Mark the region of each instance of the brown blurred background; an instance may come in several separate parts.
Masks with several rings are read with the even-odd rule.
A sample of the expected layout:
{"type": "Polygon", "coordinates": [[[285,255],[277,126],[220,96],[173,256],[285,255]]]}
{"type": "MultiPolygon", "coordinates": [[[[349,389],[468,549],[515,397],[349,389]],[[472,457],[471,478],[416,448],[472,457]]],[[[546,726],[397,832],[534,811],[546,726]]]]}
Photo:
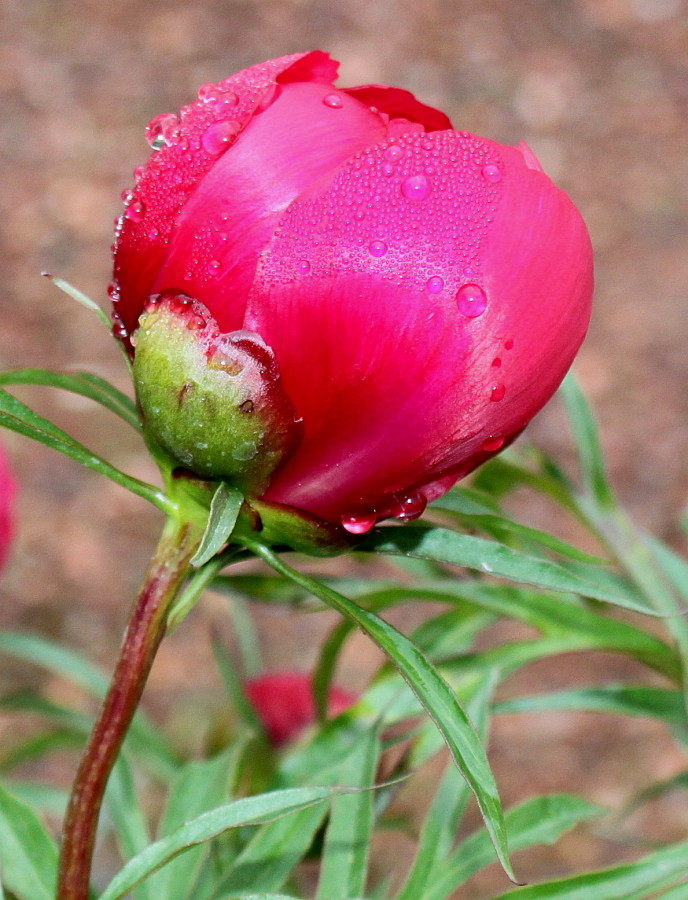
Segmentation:
{"type": "MultiPolygon", "coordinates": [[[[106,306],[112,221],[121,209],[119,194],[132,183],[131,172],[149,153],[142,129],[154,114],[177,109],[194,97],[197,87],[266,58],[320,46],[342,61],[340,83],[396,83],[449,113],[455,126],[510,144],[523,139],[534,148],[548,174],[578,203],[588,223],[597,255],[597,308],[576,369],[599,417],[613,483],[638,523],[679,542],[675,519],[688,500],[688,354],[688,4],[683,0],[207,0],[172,2],[155,0],[4,0],[0,14],[0,366],[86,367],[127,387],[116,347],[93,318],[40,277],[41,269],[57,273],[106,306]]],[[[64,458],[13,435],[3,435],[21,484],[17,544],[1,585],[0,626],[46,634],[110,667],[128,606],[157,535],[159,517],[141,501],[64,458]]],[[[663,729],[642,722],[560,714],[500,720],[493,734],[493,760],[503,793],[510,802],[537,790],[577,790],[596,802],[618,804],[651,779],[676,772],[683,765],[663,729]]],[[[208,658],[208,631],[213,622],[228,631],[223,600],[209,596],[162,651],[147,694],[148,707],[190,748],[198,745],[217,685],[208,658]]],[[[155,477],[137,441],[106,413],[63,392],[21,390],[20,395],[120,467],[141,477],[155,477]]],[[[277,667],[314,659],[318,636],[331,617],[258,613],[267,664],[277,667]]],[[[560,847],[532,855],[523,876],[538,878],[633,856],[612,842],[577,832],[560,847]]],[[[593,657],[531,667],[520,686],[531,691],[642,674],[617,660],[593,657]]],[[[565,462],[571,457],[561,411],[552,404],[528,433],[565,462]]],[[[344,659],[340,679],[358,688],[378,658],[356,637],[344,659]]],[[[688,823],[681,801],[648,821],[657,839],[684,836],[688,823]]],[[[40,684],[44,674],[0,657],[0,688],[40,684]]],[[[461,895],[478,898],[507,887],[496,873],[461,895]]],[[[530,524],[552,524],[546,511],[524,505],[519,515],[530,524]]],[[[44,689],[66,700],[64,683],[48,679],[44,689]]],[[[0,742],[10,736],[12,720],[0,718],[0,742]]],[[[73,763],[71,756],[51,774],[63,779],[73,763]]],[[[390,854],[407,851],[392,840],[390,854]]]]}

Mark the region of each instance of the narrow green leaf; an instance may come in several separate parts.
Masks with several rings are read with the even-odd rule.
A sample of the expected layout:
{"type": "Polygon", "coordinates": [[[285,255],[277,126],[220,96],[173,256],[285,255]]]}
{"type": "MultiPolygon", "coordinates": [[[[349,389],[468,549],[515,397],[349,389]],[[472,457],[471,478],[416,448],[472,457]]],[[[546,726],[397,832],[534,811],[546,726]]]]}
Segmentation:
{"type": "Polygon", "coordinates": [[[638,892],[655,891],[685,876],[688,843],[683,842],[646,855],[635,862],[585,874],[528,886],[517,890],[510,890],[493,900],[630,900],[638,892]]]}
{"type": "Polygon", "coordinates": [[[347,620],[342,620],[332,629],[322,645],[316,664],[313,669],[311,682],[315,705],[317,721],[322,724],[327,719],[328,697],[338,659],[341,651],[347,638],[353,629],[352,623],[347,620]]]}
{"type": "Polygon", "coordinates": [[[198,549],[190,561],[192,566],[199,567],[207,562],[220,551],[229,540],[234,529],[244,499],[241,491],[228,485],[224,482],[220,482],[212,498],[209,515],[205,530],[198,549]]]}
{"type": "Polygon", "coordinates": [[[53,900],[57,873],[57,848],[36,815],[31,809],[0,786],[0,877],[3,885],[19,900],[53,900]]]}
{"type": "Polygon", "coordinates": [[[7,371],[0,373],[0,385],[31,384],[60,388],[93,400],[117,415],[139,432],[142,428],[134,402],[128,397],[104,379],[94,374],[86,372],[54,372],[39,368],[26,368],[24,369],[7,371]]]}
{"type": "Polygon", "coordinates": [[[494,708],[494,713],[524,713],[557,710],[573,710],[599,712],[658,719],[670,723],[687,724],[686,712],[681,692],[658,688],[620,684],[622,685],[608,685],[515,698],[499,702],[494,708]]]}
{"type": "MultiPolygon", "coordinates": [[[[120,753],[109,778],[105,798],[105,806],[114,826],[118,846],[124,860],[128,860],[146,848],[150,842],[150,835],[145,817],[136,797],[133,775],[125,754],[120,753]]],[[[155,894],[151,893],[148,886],[145,882],[132,890],[132,900],[158,900],[155,894]]]]}
{"type": "Polygon", "coordinates": [[[95,313],[99,319],[106,327],[109,332],[112,333],[112,322],[102,308],[90,298],[78,289],[63,279],[48,272],[42,272],[41,274],[48,279],[60,290],[66,294],[88,310],[95,313]]]}
{"type": "Polygon", "coordinates": [[[326,815],[327,806],[319,805],[297,811],[291,815],[269,823],[260,828],[226,871],[217,888],[218,895],[234,892],[262,890],[273,891],[281,889],[295,867],[308,851],[326,815]]]}
{"type": "Polygon", "coordinates": [[[135,494],[145,499],[166,513],[172,511],[171,503],[163,492],[154,486],[127,475],[90,451],[69,435],[4,390],[0,390],[0,425],[23,435],[59,452],[106,477],[135,494]]]}
{"type": "MultiPolygon", "coordinates": [[[[579,823],[603,814],[605,810],[574,796],[560,794],[531,798],[506,812],[507,831],[512,852],[540,844],[552,844],[564,833],[579,823]]],[[[422,894],[418,895],[416,900],[443,900],[475,873],[496,859],[486,830],[480,830],[467,838],[458,846],[444,864],[433,872],[422,894]]]]}
{"type": "MultiPolygon", "coordinates": [[[[317,900],[341,900],[360,897],[365,889],[368,859],[373,825],[373,795],[371,791],[339,796],[333,802],[326,832],[317,891],[317,900]]],[[[377,728],[371,728],[349,756],[340,770],[340,781],[359,787],[373,786],[381,748],[377,728]]]]}
{"type": "Polygon", "coordinates": [[[221,900],[299,900],[299,898],[294,897],[291,895],[268,893],[232,893],[221,898],[221,900]]]}
{"type": "Polygon", "coordinates": [[[69,796],[67,791],[32,781],[17,781],[13,779],[7,782],[7,788],[14,797],[32,809],[61,818],[65,812],[69,796]]]}
{"type": "Polygon", "coordinates": [[[601,509],[611,509],[616,504],[607,479],[603,455],[594,418],[584,395],[570,371],[559,389],[565,405],[576,443],[582,479],[586,489],[601,509]]]}
{"type": "Polygon", "coordinates": [[[494,779],[479,738],[455,695],[433,666],[411,641],[383,620],[358,606],[346,597],[293,569],[267,547],[251,543],[250,548],[275,570],[308,590],[347,618],[351,619],[383,650],[398,669],[441,732],[454,759],[472,789],[496,849],[499,860],[506,873],[515,881],[509,862],[503,816],[494,779]]]}
{"type": "MultiPolygon", "coordinates": [[[[405,882],[395,900],[422,900],[426,888],[441,869],[454,843],[457,831],[469,797],[469,788],[455,765],[448,765],[435,793],[433,800],[424,820],[414,860],[405,882]]],[[[486,743],[489,718],[489,707],[496,681],[491,675],[481,681],[467,705],[467,711],[484,743],[486,743]]],[[[416,750],[412,759],[414,766],[422,762],[416,750]]]]}
{"type": "Polygon", "coordinates": [[[230,829],[246,825],[260,824],[325,802],[340,793],[342,789],[312,787],[288,789],[249,797],[218,807],[187,822],[172,833],[156,841],[127,863],[102,893],[98,900],[118,900],[145,878],[181,853],[230,829]]]}
{"type": "Polygon", "coordinates": [[[461,534],[442,528],[408,525],[404,527],[389,526],[380,528],[357,545],[358,551],[425,558],[477,570],[498,577],[559,591],[571,592],[651,615],[657,615],[639,593],[619,579],[611,589],[598,576],[594,581],[586,579],[556,563],[543,559],[528,556],[502,544],[465,534],[461,534]]]}
{"type": "Polygon", "coordinates": [[[264,737],[264,730],[252,704],[248,700],[244,691],[241,679],[236,670],[234,663],[218,636],[213,634],[212,641],[213,656],[219,672],[228,698],[241,719],[251,732],[257,736],[264,737]]]}
{"type": "MultiPolygon", "coordinates": [[[[229,791],[234,787],[238,777],[240,764],[246,749],[246,741],[239,741],[212,759],[187,762],[181,769],[170,789],[159,830],[159,836],[164,837],[171,834],[186,822],[212,809],[222,800],[228,798],[229,791]]],[[[174,900],[179,897],[191,896],[195,881],[208,849],[207,842],[185,851],[183,856],[168,863],[148,880],[150,896],[156,900],[174,900]]]]}

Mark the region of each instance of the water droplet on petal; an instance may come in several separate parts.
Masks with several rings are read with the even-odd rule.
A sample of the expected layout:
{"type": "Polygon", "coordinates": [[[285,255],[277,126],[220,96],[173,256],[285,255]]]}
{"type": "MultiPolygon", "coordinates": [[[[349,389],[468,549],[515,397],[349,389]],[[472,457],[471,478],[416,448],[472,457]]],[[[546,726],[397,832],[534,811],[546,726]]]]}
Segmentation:
{"type": "Polygon", "coordinates": [[[120,197],[123,203],[129,203],[133,197],[133,193],[131,189],[126,189],[121,192],[120,197]]]}
{"type": "Polygon", "coordinates": [[[158,292],[157,294],[153,294],[148,297],[144,305],[144,312],[152,312],[160,305],[162,298],[158,292]]]}
{"type": "Polygon", "coordinates": [[[509,339],[504,343],[504,347],[506,350],[510,350],[514,347],[514,343],[513,339],[509,339]]]}
{"type": "Polygon", "coordinates": [[[402,194],[408,199],[417,200],[422,200],[426,198],[430,192],[430,184],[428,178],[423,174],[420,174],[407,177],[402,183],[401,190],[402,194]]]}
{"type": "Polygon", "coordinates": [[[376,522],[376,516],[374,512],[369,513],[345,514],[341,516],[340,521],[343,528],[351,534],[363,534],[371,530],[376,522]]]}
{"type": "Polygon", "coordinates": [[[182,293],[177,293],[169,300],[169,307],[172,312],[178,313],[187,309],[192,303],[192,298],[187,295],[182,293]]]}
{"type": "Polygon", "coordinates": [[[192,315],[188,320],[186,324],[187,329],[193,331],[203,329],[207,325],[205,318],[199,315],[192,315]]]}
{"type": "Polygon", "coordinates": [[[138,200],[133,200],[126,208],[124,213],[126,218],[135,223],[140,222],[143,217],[145,209],[144,204],[138,200]]]}
{"type": "Polygon", "coordinates": [[[214,276],[218,274],[221,268],[221,263],[217,260],[211,260],[207,265],[207,271],[209,275],[214,276]]]}
{"type": "Polygon", "coordinates": [[[403,154],[402,148],[396,144],[392,144],[384,151],[384,155],[386,159],[392,162],[398,161],[403,154]]]}
{"type": "Polygon", "coordinates": [[[210,102],[217,98],[218,88],[216,84],[212,83],[205,83],[199,87],[197,96],[200,101],[205,102],[210,102]]]}
{"type": "Polygon", "coordinates": [[[165,113],[157,116],[150,120],[145,130],[146,139],[149,145],[154,149],[160,149],[166,146],[173,145],[178,141],[180,133],[180,124],[178,116],[172,113],[165,113]]]}
{"type": "Polygon", "coordinates": [[[298,273],[303,274],[309,274],[311,267],[309,260],[302,259],[297,262],[295,267],[298,273]]]}
{"type": "Polygon", "coordinates": [[[491,401],[496,402],[502,400],[505,394],[505,384],[498,384],[493,387],[491,392],[490,399],[491,401]]]}
{"type": "Polygon", "coordinates": [[[213,123],[204,132],[201,139],[201,143],[205,151],[210,154],[216,156],[224,152],[235,140],[240,130],[240,124],[236,121],[230,120],[213,123]]]}
{"type": "Polygon", "coordinates": [[[374,257],[381,257],[385,255],[388,249],[386,243],[380,240],[376,240],[371,243],[368,248],[370,255],[374,257]]]}
{"type": "Polygon", "coordinates": [[[421,493],[414,493],[403,497],[402,499],[398,500],[393,510],[393,517],[402,522],[409,522],[418,519],[423,513],[427,505],[427,500],[421,493]]]}
{"type": "Polygon", "coordinates": [[[456,294],[457,305],[460,313],[470,318],[474,318],[480,316],[485,310],[487,306],[487,297],[484,290],[478,285],[470,283],[462,286],[456,294]]]}
{"type": "Polygon", "coordinates": [[[444,286],[444,282],[442,278],[438,276],[433,276],[428,279],[426,283],[426,287],[429,293],[434,294],[438,294],[443,290],[444,286]]]}
{"type": "Polygon", "coordinates": [[[281,93],[281,86],[273,82],[267,86],[255,109],[255,113],[258,114],[262,112],[270,106],[278,97],[281,93]]]}
{"type": "Polygon", "coordinates": [[[336,93],[332,93],[325,96],[322,101],[324,105],[330,108],[335,109],[341,109],[343,106],[343,102],[342,97],[336,93]]]}
{"type": "Polygon", "coordinates": [[[134,168],[133,173],[132,172],[134,179],[137,183],[141,178],[145,171],[145,166],[141,165],[134,168]]]}
{"type": "Polygon", "coordinates": [[[497,368],[501,367],[502,362],[500,357],[496,357],[492,362],[491,366],[497,368]]]}
{"type": "Polygon", "coordinates": [[[119,285],[115,282],[113,282],[108,285],[107,290],[108,297],[114,302],[118,302],[120,298],[120,290],[119,285]]]}
{"type": "Polygon", "coordinates": [[[387,177],[389,177],[394,174],[395,168],[393,164],[389,162],[385,162],[381,168],[382,174],[387,177]]]}
{"type": "Polygon", "coordinates": [[[494,452],[498,450],[503,446],[504,442],[504,438],[496,436],[490,436],[483,441],[482,445],[482,449],[487,452],[494,452]]]}
{"type": "Polygon", "coordinates": [[[502,178],[502,173],[499,167],[495,164],[487,164],[482,167],[481,174],[486,181],[490,183],[498,183],[502,178]]]}

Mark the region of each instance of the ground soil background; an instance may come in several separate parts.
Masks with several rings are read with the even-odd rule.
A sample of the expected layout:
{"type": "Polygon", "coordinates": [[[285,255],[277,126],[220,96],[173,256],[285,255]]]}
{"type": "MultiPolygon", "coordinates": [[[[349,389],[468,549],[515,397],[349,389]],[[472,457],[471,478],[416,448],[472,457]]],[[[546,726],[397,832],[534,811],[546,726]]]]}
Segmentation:
{"type": "MultiPolygon", "coordinates": [[[[577,372],[598,414],[613,484],[638,523],[682,546],[676,522],[688,499],[688,354],[688,153],[688,5],[682,0],[269,0],[166,2],[160,0],[4,0],[0,16],[0,366],[87,367],[126,387],[118,351],[96,321],[40,277],[41,269],[58,273],[106,306],[113,218],[122,210],[119,196],[148,152],[142,129],[151,117],[189,102],[201,82],[214,81],[263,59],[320,46],[342,61],[341,84],[380,82],[408,87],[421,99],[448,112],[456,126],[509,144],[523,139],[534,148],[548,174],[575,199],[589,226],[598,262],[596,304],[590,332],[577,363],[577,372]]],[[[3,436],[20,483],[16,547],[1,584],[0,626],[46,634],[110,667],[125,616],[159,529],[158,517],[139,500],[61,457],[13,435],[3,436]]],[[[555,714],[499,720],[493,733],[491,757],[507,803],[537,791],[576,790],[595,802],[617,806],[654,778],[670,776],[684,765],[663,729],[638,720],[555,714]]],[[[219,626],[232,641],[222,599],[209,596],[162,650],[145,699],[151,714],[191,750],[199,745],[218,692],[207,649],[210,628],[219,626]]],[[[24,391],[36,406],[119,466],[142,477],[155,477],[139,445],[92,405],[64,394],[24,391]]],[[[559,845],[516,860],[522,876],[533,880],[633,857],[635,850],[581,829],[559,845]]],[[[268,667],[308,666],[330,617],[256,613],[268,667]]],[[[591,656],[531,667],[512,688],[532,691],[639,675],[621,660],[591,656]]],[[[680,796],[634,824],[658,839],[685,837],[688,818],[680,796]]],[[[528,435],[568,464],[572,452],[557,404],[542,412],[528,435]]],[[[65,684],[1,658],[0,688],[42,685],[51,696],[82,702],[65,684]]],[[[357,637],[345,656],[338,676],[350,688],[361,688],[378,657],[357,637]]],[[[473,882],[461,897],[484,898],[507,889],[502,875],[493,871],[473,882]]],[[[524,502],[518,512],[529,525],[556,526],[547,510],[524,502]]],[[[386,837],[382,865],[408,854],[406,839],[386,837]]],[[[67,753],[40,775],[66,781],[75,759],[67,753]]],[[[399,801],[413,812],[427,787],[422,781],[399,801]]],[[[0,741],[11,740],[16,722],[0,717],[0,741]]]]}

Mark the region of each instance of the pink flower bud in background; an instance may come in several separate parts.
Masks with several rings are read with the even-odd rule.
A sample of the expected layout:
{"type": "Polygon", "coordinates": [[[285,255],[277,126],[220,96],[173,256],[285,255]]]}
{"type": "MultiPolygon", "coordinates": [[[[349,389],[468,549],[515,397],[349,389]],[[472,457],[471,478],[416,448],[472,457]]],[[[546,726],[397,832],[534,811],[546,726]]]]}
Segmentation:
{"type": "Polygon", "coordinates": [[[14,480],[11,475],[4,452],[0,449],[0,568],[4,563],[8,555],[13,529],[13,517],[15,486],[14,480]]]}
{"type": "MultiPolygon", "coordinates": [[[[282,672],[278,673],[265,674],[247,681],[243,687],[264,728],[270,743],[277,747],[294,740],[302,730],[315,721],[315,710],[309,674],[298,672],[282,672]]],[[[328,715],[335,716],[342,712],[355,703],[357,698],[336,686],[331,686],[328,697],[328,715]]]]}
{"type": "MultiPolygon", "coordinates": [[[[176,459],[207,477],[235,479],[261,500],[296,508],[360,534],[388,516],[410,521],[461,477],[512,441],[554,393],[582,342],[589,319],[593,284],[591,247],[586,227],[571,200],[551,183],[528,148],[506,146],[453,129],[446,115],[420,103],[406,90],[376,85],[345,89],[333,87],[338,65],[318,51],[265,62],[199,90],[198,100],[179,113],[155,117],[146,131],[154,152],[137,177],[117,229],[113,296],[116,334],[135,346],[139,317],[164,299],[197,335],[208,361],[217,359],[222,341],[242,340],[250,357],[248,388],[230,391],[231,403],[255,416],[251,437],[237,451],[228,422],[225,451],[204,457],[206,439],[176,425],[174,411],[193,388],[193,379],[169,388],[167,413],[145,398],[144,384],[155,377],[155,367],[142,367],[137,377],[147,427],[176,459]],[[250,453],[272,452],[272,464],[236,473],[236,457],[250,453]],[[176,296],[190,298],[194,309],[183,314],[176,296]],[[256,348],[269,356],[269,364],[260,368],[256,348]]],[[[175,358],[168,363],[178,380],[186,378],[175,358]]],[[[243,379],[238,369],[226,377],[243,379]]]]}

